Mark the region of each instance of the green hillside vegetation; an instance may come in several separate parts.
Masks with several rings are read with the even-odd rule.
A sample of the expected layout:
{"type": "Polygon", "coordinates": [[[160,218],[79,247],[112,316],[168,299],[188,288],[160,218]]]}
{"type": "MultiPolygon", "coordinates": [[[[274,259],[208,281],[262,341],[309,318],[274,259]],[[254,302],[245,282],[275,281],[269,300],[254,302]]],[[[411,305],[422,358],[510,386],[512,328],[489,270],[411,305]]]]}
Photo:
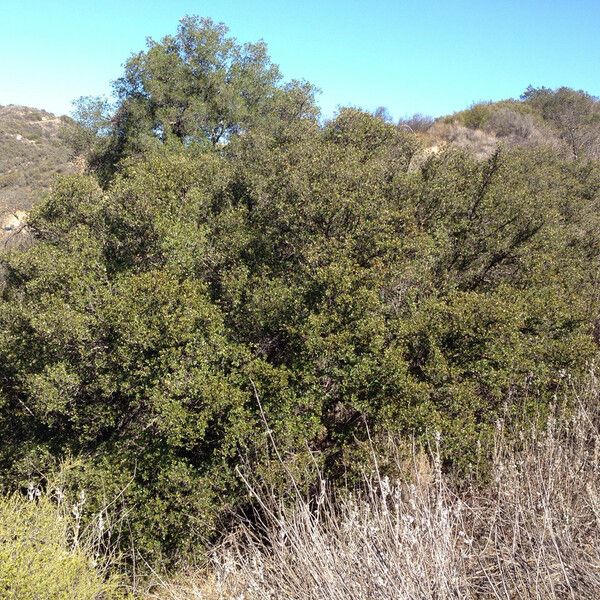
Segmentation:
{"type": "Polygon", "coordinates": [[[284,82],[262,43],[241,45],[211,20],[186,17],[176,32],[130,58],[115,86],[116,104],[85,98],[78,105],[78,126],[69,133],[71,143],[88,157],[89,173],[64,176],[33,209],[27,222],[37,242],[30,249],[1,256],[5,276],[0,305],[0,489],[6,493],[25,488],[33,477],[42,488],[70,456],[80,465],[65,475],[64,494],[74,497],[84,488],[92,514],[114,496],[127,518],[128,535],[119,542],[133,564],[159,568],[198,556],[254,503],[243,480],[246,473],[284,495],[291,483],[309,495],[319,477],[351,488],[378,451],[385,469],[385,441],[395,437],[427,447],[440,437],[443,472],[466,481],[486,481],[499,421],[539,424],[566,382],[581,375],[598,355],[600,204],[596,98],[570,90],[527,90],[522,100],[475,106],[444,121],[411,128],[354,108],[342,108],[331,120],[320,120],[313,87],[305,81],[284,82]],[[486,133],[495,140],[490,152],[479,153],[449,142],[426,152],[451,127],[486,133]]]}
{"type": "Polygon", "coordinates": [[[63,117],[57,117],[45,111],[19,106],[0,106],[0,214],[21,210],[28,211],[40,193],[49,188],[54,176],[74,171],[72,150],[61,136],[61,130],[68,120],[63,117]]]}

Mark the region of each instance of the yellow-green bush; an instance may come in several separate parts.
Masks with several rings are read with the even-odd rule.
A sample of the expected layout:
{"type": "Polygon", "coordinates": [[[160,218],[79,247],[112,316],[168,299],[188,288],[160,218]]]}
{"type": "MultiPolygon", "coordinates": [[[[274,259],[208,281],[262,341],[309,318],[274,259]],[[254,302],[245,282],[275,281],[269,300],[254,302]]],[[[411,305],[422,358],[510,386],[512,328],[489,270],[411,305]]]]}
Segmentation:
{"type": "Polygon", "coordinates": [[[81,547],[75,548],[69,547],[69,523],[45,497],[31,502],[16,495],[0,498],[0,598],[5,600],[106,600],[120,597],[114,581],[105,582],[96,568],[92,556],[81,547]]]}

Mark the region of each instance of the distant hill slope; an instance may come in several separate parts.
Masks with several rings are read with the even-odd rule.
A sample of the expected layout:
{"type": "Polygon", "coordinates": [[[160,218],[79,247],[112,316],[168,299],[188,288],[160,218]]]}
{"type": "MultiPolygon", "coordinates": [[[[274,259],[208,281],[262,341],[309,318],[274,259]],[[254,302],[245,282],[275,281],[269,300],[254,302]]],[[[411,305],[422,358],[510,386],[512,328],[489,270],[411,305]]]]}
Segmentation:
{"type": "Polygon", "coordinates": [[[76,167],[71,151],[61,136],[61,127],[66,121],[67,117],[58,117],[46,111],[22,106],[9,105],[0,107],[0,218],[4,219],[17,211],[27,211],[44,190],[48,188],[55,175],[75,171],[76,167]]]}
{"type": "MultiPolygon", "coordinates": [[[[600,100],[585,92],[563,87],[555,90],[529,87],[519,100],[512,99],[495,102],[482,102],[474,104],[467,109],[433,121],[417,121],[416,125],[425,130],[424,138],[427,145],[437,147],[441,144],[447,143],[467,149],[477,156],[484,158],[491,155],[499,143],[504,146],[549,147],[560,153],[566,158],[583,158],[600,159],[600,100]]],[[[404,123],[412,129],[412,119],[404,123]]]]}

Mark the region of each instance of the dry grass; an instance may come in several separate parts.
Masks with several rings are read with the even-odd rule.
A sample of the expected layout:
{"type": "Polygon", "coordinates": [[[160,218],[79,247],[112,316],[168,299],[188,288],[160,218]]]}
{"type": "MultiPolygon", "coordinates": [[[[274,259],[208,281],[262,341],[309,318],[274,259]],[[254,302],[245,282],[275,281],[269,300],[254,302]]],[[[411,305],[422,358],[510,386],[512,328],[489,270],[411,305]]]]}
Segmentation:
{"type": "Polygon", "coordinates": [[[459,118],[439,119],[425,131],[424,136],[427,145],[438,145],[446,143],[464,149],[470,153],[477,159],[489,158],[496,150],[499,144],[505,147],[541,147],[550,148],[568,158],[570,150],[552,129],[530,114],[526,114],[510,108],[499,106],[492,111],[482,124],[475,126],[468,126],[461,122],[459,118]]]}
{"type": "Polygon", "coordinates": [[[477,159],[482,159],[489,158],[497,149],[499,142],[498,138],[492,133],[484,131],[480,129],[469,128],[456,122],[450,122],[438,121],[427,131],[427,135],[435,144],[444,143],[448,143],[452,145],[468,151],[477,159]]]}
{"type": "Polygon", "coordinates": [[[6,249],[23,249],[32,244],[32,237],[24,222],[25,213],[50,189],[55,177],[82,169],[82,165],[73,155],[72,151],[64,139],[63,131],[66,121],[65,117],[57,117],[45,111],[26,107],[10,105],[0,107],[0,252],[6,249]]]}
{"type": "Polygon", "coordinates": [[[600,599],[600,411],[598,400],[600,386],[593,374],[583,387],[570,390],[571,411],[554,415],[545,430],[530,433],[509,444],[502,425],[498,425],[496,450],[489,482],[483,486],[457,486],[441,472],[436,448],[429,459],[415,451],[406,481],[391,481],[375,472],[357,493],[337,496],[323,484],[321,495],[308,501],[300,497],[287,508],[269,497],[260,497],[262,521],[243,525],[213,552],[209,569],[188,573],[177,582],[165,583],[156,598],[176,600],[223,599],[251,600],[280,599],[310,600],[499,599],[600,599]]]}

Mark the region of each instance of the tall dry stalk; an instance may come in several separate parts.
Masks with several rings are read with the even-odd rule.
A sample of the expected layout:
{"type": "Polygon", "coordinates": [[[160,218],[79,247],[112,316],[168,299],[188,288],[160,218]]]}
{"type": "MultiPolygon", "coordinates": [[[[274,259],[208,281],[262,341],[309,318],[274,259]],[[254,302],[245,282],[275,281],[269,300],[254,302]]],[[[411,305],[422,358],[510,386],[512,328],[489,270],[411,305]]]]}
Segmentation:
{"type": "Polygon", "coordinates": [[[337,494],[324,487],[320,496],[309,501],[300,498],[288,507],[274,498],[262,497],[262,522],[243,525],[212,553],[209,578],[189,573],[183,584],[164,585],[161,597],[177,600],[192,599],[280,600],[342,600],[551,599],[591,600],[600,598],[600,408],[597,401],[600,388],[593,374],[583,388],[571,390],[571,412],[550,419],[546,428],[523,436],[517,443],[508,442],[500,427],[490,482],[483,486],[457,487],[441,472],[437,451],[426,461],[415,451],[410,475],[405,482],[393,482],[377,473],[366,479],[362,490],[349,495],[337,494]]]}

